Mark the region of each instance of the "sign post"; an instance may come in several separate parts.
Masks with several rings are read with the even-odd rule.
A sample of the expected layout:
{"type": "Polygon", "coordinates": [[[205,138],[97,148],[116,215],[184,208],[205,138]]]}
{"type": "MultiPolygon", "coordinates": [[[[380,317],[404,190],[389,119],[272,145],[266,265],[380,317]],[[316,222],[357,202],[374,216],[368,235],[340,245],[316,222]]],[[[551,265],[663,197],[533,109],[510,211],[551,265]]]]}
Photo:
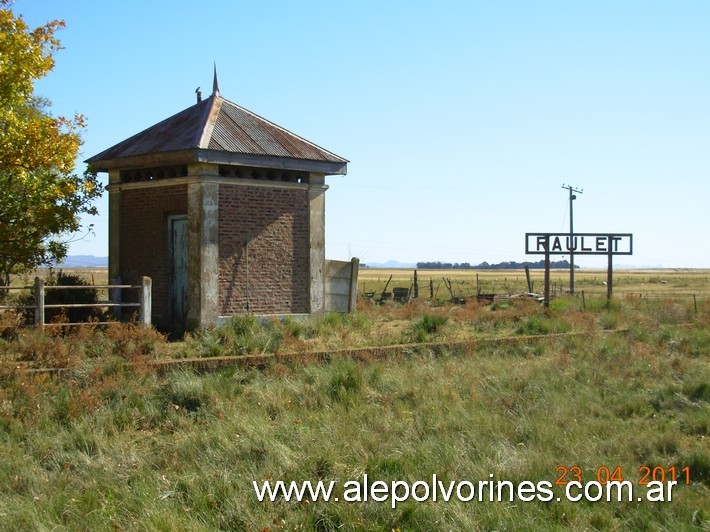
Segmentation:
{"type": "Polygon", "coordinates": [[[610,251],[608,255],[607,278],[607,305],[611,301],[612,293],[612,259],[613,255],[610,251]]]}
{"type": "Polygon", "coordinates": [[[550,260],[549,245],[546,245],[545,262],[544,287],[544,304],[545,308],[549,308],[550,294],[550,260]]]}
{"type": "Polygon", "coordinates": [[[545,258],[545,307],[549,307],[550,291],[549,287],[550,273],[550,254],[566,255],[572,252],[577,255],[607,255],[608,259],[607,280],[607,302],[611,301],[612,291],[612,267],[614,255],[631,255],[633,251],[633,235],[629,233],[579,233],[575,234],[559,233],[526,233],[526,254],[543,254],[545,258]]]}

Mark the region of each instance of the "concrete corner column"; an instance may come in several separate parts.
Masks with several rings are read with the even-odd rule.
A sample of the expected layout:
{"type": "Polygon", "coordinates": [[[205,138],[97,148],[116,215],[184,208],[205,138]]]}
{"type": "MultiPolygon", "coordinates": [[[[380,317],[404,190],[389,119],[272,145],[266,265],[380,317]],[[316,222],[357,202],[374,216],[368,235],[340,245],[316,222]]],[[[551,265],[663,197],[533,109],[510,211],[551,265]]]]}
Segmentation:
{"type": "Polygon", "coordinates": [[[120,170],[109,170],[109,186],[107,187],[109,194],[109,247],[108,251],[109,257],[109,279],[119,279],[122,275],[120,269],[120,252],[121,230],[121,201],[120,174],[120,170]]]}
{"type": "Polygon", "coordinates": [[[219,184],[197,181],[188,184],[188,296],[186,329],[192,330],[216,323],[219,312],[218,259],[218,226],[219,184]]]}
{"type": "Polygon", "coordinates": [[[324,174],[311,174],[309,188],[309,233],[310,255],[309,271],[310,291],[310,314],[318,314],[325,311],[325,192],[328,188],[324,183],[324,174]]]}

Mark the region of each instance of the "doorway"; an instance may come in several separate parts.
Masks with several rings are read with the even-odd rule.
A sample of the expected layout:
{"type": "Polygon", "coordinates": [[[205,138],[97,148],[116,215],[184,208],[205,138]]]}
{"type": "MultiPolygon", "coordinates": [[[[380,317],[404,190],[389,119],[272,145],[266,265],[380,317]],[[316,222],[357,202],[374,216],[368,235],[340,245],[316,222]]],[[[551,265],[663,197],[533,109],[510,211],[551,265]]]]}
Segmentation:
{"type": "Polygon", "coordinates": [[[176,332],[184,332],[187,313],[188,275],[188,224],[186,215],[168,216],[168,227],[170,251],[169,255],[170,259],[170,322],[176,332]]]}

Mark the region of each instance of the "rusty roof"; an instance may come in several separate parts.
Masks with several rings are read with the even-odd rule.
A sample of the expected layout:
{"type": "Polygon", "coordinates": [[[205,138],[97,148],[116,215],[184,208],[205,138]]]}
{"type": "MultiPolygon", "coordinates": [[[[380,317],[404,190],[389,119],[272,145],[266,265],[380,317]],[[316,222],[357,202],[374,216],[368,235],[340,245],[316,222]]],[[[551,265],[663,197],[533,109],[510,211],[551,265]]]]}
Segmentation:
{"type": "Polygon", "coordinates": [[[222,97],[215,91],[210,97],[162,121],[86,160],[100,171],[127,166],[139,166],[141,161],[154,154],[164,154],[166,162],[173,156],[183,162],[195,160],[238,164],[245,161],[257,165],[261,159],[264,166],[276,164],[284,168],[291,167],[337,174],[346,173],[347,160],[297,135],[222,97]]]}

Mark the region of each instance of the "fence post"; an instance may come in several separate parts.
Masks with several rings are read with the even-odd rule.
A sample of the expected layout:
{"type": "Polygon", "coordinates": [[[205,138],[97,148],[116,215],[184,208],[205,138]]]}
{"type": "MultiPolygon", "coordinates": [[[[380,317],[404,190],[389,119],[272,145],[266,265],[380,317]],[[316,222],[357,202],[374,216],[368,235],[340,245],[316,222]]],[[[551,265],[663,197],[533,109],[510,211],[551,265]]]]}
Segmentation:
{"type": "Polygon", "coordinates": [[[355,312],[356,308],[357,298],[357,288],[359,269],[359,258],[353,257],[351,260],[351,274],[349,295],[348,310],[349,313],[355,312]]]}
{"type": "Polygon", "coordinates": [[[533,286],[530,275],[530,271],[529,266],[525,265],[525,271],[527,283],[528,293],[532,293],[533,291],[533,286]]]}
{"type": "Polygon", "coordinates": [[[139,316],[139,323],[143,325],[150,326],[151,324],[152,291],[152,281],[150,277],[143,276],[142,281],[142,285],[139,294],[140,309],[139,316]]]}
{"type": "MultiPolygon", "coordinates": [[[[122,289],[119,287],[114,287],[109,289],[109,299],[113,304],[122,303],[122,289]]],[[[122,312],[122,308],[119,306],[115,307],[111,307],[111,313],[115,319],[120,320],[122,312]]],[[[114,278],[110,279],[109,284],[112,285],[122,285],[122,280],[119,276],[114,278]]]]}
{"type": "Polygon", "coordinates": [[[34,289],[35,297],[35,325],[44,331],[45,319],[45,301],[44,284],[43,280],[36,276],[34,289]]]}

